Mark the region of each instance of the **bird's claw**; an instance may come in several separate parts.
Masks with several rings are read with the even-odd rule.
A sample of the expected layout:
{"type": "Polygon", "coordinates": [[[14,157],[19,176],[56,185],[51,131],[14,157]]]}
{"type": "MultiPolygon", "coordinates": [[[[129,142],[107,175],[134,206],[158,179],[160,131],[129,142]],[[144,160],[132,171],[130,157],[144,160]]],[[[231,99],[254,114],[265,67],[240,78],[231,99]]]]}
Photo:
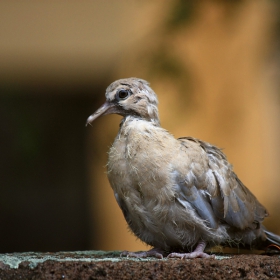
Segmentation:
{"type": "Polygon", "coordinates": [[[215,259],[215,255],[210,255],[206,253],[202,252],[192,252],[190,253],[171,253],[166,257],[169,258],[175,258],[186,259],[203,258],[211,258],[215,259]]]}
{"type": "Polygon", "coordinates": [[[163,259],[163,254],[159,251],[155,249],[152,249],[148,251],[139,252],[135,252],[123,251],[120,256],[122,257],[126,257],[141,258],[154,257],[159,259],[163,259]]]}

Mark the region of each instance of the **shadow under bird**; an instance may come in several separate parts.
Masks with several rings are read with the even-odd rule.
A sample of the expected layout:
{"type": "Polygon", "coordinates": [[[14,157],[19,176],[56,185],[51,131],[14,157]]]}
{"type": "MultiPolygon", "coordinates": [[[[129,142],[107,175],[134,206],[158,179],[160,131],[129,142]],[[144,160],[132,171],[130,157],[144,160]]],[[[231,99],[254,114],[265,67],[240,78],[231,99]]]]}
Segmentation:
{"type": "Polygon", "coordinates": [[[92,115],[87,120],[87,124],[91,124],[98,117],[109,114],[118,114],[123,116],[119,131],[109,152],[108,165],[108,177],[116,199],[131,230],[140,239],[154,248],[145,252],[123,252],[122,256],[141,257],[148,257],[153,256],[159,258],[166,256],[170,258],[207,258],[212,256],[204,252],[205,248],[217,245],[237,247],[241,246],[249,248],[264,249],[270,244],[280,245],[280,237],[266,230],[261,223],[268,214],[266,210],[249,190],[243,184],[234,172],[226,157],[220,149],[206,142],[190,137],[184,137],[176,139],[167,131],[160,126],[157,97],[147,81],[136,78],[128,78],[115,81],[106,90],[106,102],[92,115]]]}

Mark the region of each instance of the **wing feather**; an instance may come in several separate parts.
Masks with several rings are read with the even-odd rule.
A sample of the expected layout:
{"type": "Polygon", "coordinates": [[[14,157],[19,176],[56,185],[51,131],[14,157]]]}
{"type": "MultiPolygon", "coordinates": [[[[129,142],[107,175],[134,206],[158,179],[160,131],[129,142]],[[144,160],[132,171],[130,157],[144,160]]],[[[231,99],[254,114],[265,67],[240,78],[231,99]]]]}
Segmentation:
{"type": "MultiPolygon", "coordinates": [[[[259,225],[268,214],[265,208],[260,204],[256,198],[244,185],[233,171],[233,169],[223,152],[218,148],[210,144],[191,137],[178,138],[178,140],[184,143],[187,148],[187,141],[195,142],[206,152],[208,159],[208,164],[209,170],[204,175],[204,184],[194,185],[194,186],[186,184],[181,188],[186,198],[193,206],[201,217],[209,221],[211,227],[216,225],[217,220],[220,220],[220,222],[228,224],[239,229],[252,228],[258,227],[259,225]],[[208,197],[204,194],[209,194],[208,197]]],[[[192,171],[192,176],[196,175],[194,171],[192,171]]]]}

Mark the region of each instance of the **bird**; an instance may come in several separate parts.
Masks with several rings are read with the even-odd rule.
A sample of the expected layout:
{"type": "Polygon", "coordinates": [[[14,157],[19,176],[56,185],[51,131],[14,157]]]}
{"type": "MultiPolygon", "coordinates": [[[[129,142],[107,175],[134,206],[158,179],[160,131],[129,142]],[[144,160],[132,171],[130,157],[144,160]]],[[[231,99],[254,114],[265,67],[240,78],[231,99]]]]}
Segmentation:
{"type": "Polygon", "coordinates": [[[223,246],[263,249],[272,244],[279,248],[280,244],[280,236],[268,231],[262,224],[264,218],[268,216],[268,212],[247,187],[240,180],[234,172],[224,153],[218,147],[192,137],[182,137],[177,139],[160,125],[157,96],[146,80],[133,77],[116,80],[107,87],[105,95],[106,101],[96,112],[88,117],[85,125],[91,125],[98,117],[110,114],[117,114],[123,116],[118,133],[108,152],[107,175],[116,200],[122,212],[130,230],[142,241],[153,248],[147,251],[137,252],[124,251],[120,256],[133,257],[179,258],[183,259],[204,258],[211,258],[215,257],[204,250],[218,245],[223,246]]]}

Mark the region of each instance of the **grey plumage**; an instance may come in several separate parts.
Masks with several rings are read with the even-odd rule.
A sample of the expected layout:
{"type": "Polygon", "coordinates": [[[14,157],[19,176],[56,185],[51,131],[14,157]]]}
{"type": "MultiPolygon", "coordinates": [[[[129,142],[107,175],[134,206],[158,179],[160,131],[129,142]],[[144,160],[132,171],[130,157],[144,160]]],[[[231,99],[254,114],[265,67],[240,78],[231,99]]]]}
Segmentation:
{"type": "Polygon", "coordinates": [[[205,246],[235,244],[241,244],[250,247],[254,246],[261,248],[266,245],[268,241],[280,245],[280,237],[266,231],[262,225],[262,221],[268,214],[265,208],[260,204],[256,198],[240,181],[222,151],[213,145],[191,137],[175,138],[160,126],[157,104],[157,96],[146,81],[136,78],[129,78],[115,81],[106,89],[106,103],[87,119],[87,124],[93,122],[98,116],[115,113],[123,116],[118,134],[109,152],[108,167],[108,177],[116,199],[132,232],[140,239],[155,248],[142,254],[125,252],[126,256],[148,256],[152,255],[158,257],[171,253],[169,257],[193,258],[198,257],[210,257],[204,251],[205,246]]]}

